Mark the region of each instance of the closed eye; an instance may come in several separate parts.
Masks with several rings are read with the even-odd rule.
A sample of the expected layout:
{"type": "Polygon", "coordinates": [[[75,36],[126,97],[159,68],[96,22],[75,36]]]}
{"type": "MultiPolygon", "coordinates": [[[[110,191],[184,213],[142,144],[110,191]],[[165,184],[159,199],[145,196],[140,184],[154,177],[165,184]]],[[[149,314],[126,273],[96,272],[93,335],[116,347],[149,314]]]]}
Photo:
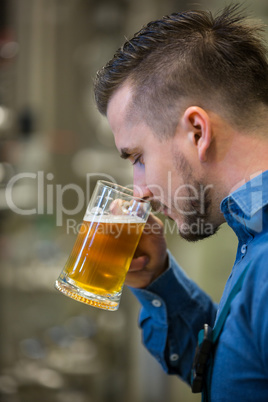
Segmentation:
{"type": "Polygon", "coordinates": [[[144,165],[143,157],[142,156],[138,148],[128,149],[130,148],[122,148],[120,153],[120,157],[124,159],[128,159],[132,162],[132,166],[133,165],[137,164],[144,165]]]}

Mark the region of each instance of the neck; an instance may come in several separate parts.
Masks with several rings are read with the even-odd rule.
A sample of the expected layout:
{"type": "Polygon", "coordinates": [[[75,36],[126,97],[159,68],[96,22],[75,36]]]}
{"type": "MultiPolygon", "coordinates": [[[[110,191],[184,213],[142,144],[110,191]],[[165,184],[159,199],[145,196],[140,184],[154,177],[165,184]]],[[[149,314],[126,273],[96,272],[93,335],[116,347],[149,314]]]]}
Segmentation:
{"type": "Polygon", "coordinates": [[[237,135],[230,150],[229,156],[227,154],[226,162],[229,167],[226,171],[227,173],[227,178],[228,188],[226,189],[229,193],[233,191],[244,183],[250,180],[257,175],[268,169],[268,139],[260,136],[242,135],[237,135]]]}
{"type": "Polygon", "coordinates": [[[211,132],[211,144],[207,156],[207,162],[203,166],[203,172],[208,183],[213,183],[218,199],[222,199],[246,182],[250,180],[255,176],[264,171],[268,170],[268,135],[265,123],[267,119],[262,118],[263,124],[256,125],[256,131],[239,130],[235,128],[217,114],[210,112],[211,132]]]}
{"type": "Polygon", "coordinates": [[[223,197],[227,195],[262,172],[268,170],[268,135],[266,136],[259,134],[252,134],[230,131],[229,132],[228,138],[224,147],[225,151],[217,165],[217,174],[219,178],[219,182],[222,183],[222,188],[224,192],[223,197]]]}

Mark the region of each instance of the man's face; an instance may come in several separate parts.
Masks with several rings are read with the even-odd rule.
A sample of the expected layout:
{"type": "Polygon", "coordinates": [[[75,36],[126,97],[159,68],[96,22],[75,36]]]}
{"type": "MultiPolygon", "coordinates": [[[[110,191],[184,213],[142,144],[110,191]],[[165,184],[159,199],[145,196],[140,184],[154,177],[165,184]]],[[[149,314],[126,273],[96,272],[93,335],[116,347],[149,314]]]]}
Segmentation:
{"type": "MultiPolygon", "coordinates": [[[[176,222],[181,236],[191,241],[197,240],[214,234],[215,230],[210,220],[211,200],[211,186],[206,185],[200,174],[195,173],[194,163],[186,157],[189,146],[187,137],[181,128],[175,136],[160,140],[148,125],[140,120],[128,119],[127,107],[131,101],[131,87],[123,86],[114,95],[108,105],[107,117],[114,136],[117,149],[122,157],[129,160],[133,166],[134,194],[142,198],[148,198],[156,209],[168,216],[176,222]]],[[[194,158],[190,151],[190,159],[194,158]]]]}

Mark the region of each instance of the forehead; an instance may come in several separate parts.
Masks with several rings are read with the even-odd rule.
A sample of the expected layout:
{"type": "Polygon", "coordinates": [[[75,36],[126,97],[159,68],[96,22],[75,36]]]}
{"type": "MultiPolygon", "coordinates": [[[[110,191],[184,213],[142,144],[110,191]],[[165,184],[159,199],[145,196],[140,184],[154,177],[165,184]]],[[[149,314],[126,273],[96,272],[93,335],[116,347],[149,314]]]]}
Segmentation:
{"type": "Polygon", "coordinates": [[[118,89],[109,101],[107,111],[107,118],[114,135],[117,148],[125,148],[136,147],[140,139],[139,134],[141,130],[141,122],[138,117],[133,115],[131,106],[132,98],[132,91],[130,86],[126,85],[118,89]]]}
{"type": "Polygon", "coordinates": [[[122,125],[126,123],[126,118],[129,113],[129,109],[131,104],[132,96],[132,91],[130,86],[124,85],[117,90],[113,95],[110,100],[108,104],[107,111],[107,117],[110,125],[113,132],[117,132],[122,125]]]}

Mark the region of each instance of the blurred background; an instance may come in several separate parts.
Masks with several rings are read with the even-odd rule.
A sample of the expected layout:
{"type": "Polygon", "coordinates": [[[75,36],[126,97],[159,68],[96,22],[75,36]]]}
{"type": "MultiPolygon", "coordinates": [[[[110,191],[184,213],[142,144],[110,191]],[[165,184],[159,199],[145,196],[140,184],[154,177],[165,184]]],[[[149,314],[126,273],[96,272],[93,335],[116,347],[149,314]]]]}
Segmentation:
{"type": "MultiPolygon", "coordinates": [[[[98,114],[93,100],[92,83],[97,70],[104,65],[122,43],[149,21],[170,13],[190,9],[209,9],[214,11],[224,6],[225,2],[216,0],[193,2],[181,0],[39,0],[0,0],[0,254],[0,402],[176,402],[200,401],[200,396],[193,396],[188,388],[179,378],[167,376],[143,347],[137,323],[139,305],[129,290],[125,287],[119,310],[112,313],[92,308],[67,298],[54,290],[54,283],[69,255],[93,187],[98,178],[113,179],[123,184],[131,184],[132,172],[129,164],[118,157],[111,132],[105,119],[98,114]]],[[[218,302],[235,256],[236,238],[225,225],[214,238],[195,244],[189,244],[179,239],[172,229],[167,235],[169,247],[188,274],[218,302]]],[[[268,4],[266,0],[245,3],[257,18],[268,19],[268,4]]]]}

